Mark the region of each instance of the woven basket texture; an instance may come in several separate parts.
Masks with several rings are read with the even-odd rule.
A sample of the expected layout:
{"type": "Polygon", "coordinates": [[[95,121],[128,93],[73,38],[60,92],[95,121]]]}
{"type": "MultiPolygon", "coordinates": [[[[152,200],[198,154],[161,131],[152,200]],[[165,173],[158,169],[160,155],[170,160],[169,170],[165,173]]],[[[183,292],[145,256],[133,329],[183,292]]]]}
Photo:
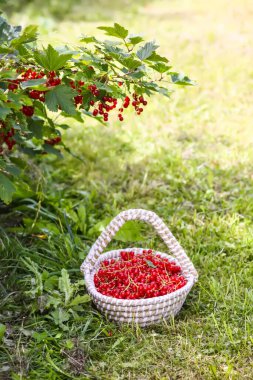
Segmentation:
{"type": "MultiPolygon", "coordinates": [[[[81,271],[83,272],[87,290],[96,306],[102,313],[106,314],[109,319],[118,323],[137,323],[142,327],[158,323],[165,319],[176,315],[180,310],[186,298],[192,287],[198,278],[197,272],[188,256],[163,221],[153,212],[140,209],[131,209],[122,212],[112,220],[91,248],[89,253],[81,266],[81,271]],[[131,300],[114,298],[102,294],[98,292],[94,284],[94,275],[98,270],[102,261],[106,260],[119,258],[121,250],[114,250],[103,253],[107,246],[120,228],[129,220],[140,220],[151,224],[168,248],[172,256],[161,252],[153,251],[154,255],[158,254],[163,258],[167,258],[177,263],[182,269],[182,273],[187,280],[186,285],[179,289],[166,295],[150,298],[131,300]]],[[[136,255],[142,253],[143,249],[149,248],[124,248],[123,251],[134,251],[136,255]]]]}

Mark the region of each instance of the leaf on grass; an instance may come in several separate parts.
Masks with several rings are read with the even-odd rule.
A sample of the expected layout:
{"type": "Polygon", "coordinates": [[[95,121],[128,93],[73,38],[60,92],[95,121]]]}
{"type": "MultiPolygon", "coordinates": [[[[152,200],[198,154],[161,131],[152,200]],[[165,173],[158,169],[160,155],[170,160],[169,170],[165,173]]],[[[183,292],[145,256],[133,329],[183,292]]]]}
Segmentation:
{"type": "Polygon", "coordinates": [[[8,204],[11,202],[14,192],[15,194],[16,188],[10,179],[2,173],[0,173],[0,198],[4,203],[8,204]]]}
{"type": "Polygon", "coordinates": [[[0,342],[1,342],[4,336],[6,330],[6,326],[4,324],[0,323],[0,342]]]}
{"type": "Polygon", "coordinates": [[[109,217],[107,217],[96,224],[88,230],[88,236],[92,236],[100,234],[106,227],[110,222],[113,219],[109,217]]]}
{"type": "Polygon", "coordinates": [[[76,113],[76,111],[73,100],[73,95],[74,97],[75,93],[72,89],[65,85],[58,85],[60,86],[55,86],[52,90],[48,91],[45,96],[46,100],[45,102],[49,110],[53,112],[57,112],[58,110],[58,106],[60,106],[63,111],[70,115],[76,113]]]}
{"type": "Polygon", "coordinates": [[[59,288],[62,293],[64,293],[65,297],[65,305],[67,305],[73,294],[73,290],[74,291],[69,278],[69,275],[66,269],[62,269],[61,273],[61,277],[59,279],[59,288]]]}
{"type": "Polygon", "coordinates": [[[118,38],[125,39],[128,35],[128,30],[124,28],[124,27],[117,23],[114,23],[114,27],[112,27],[102,26],[97,28],[106,32],[106,35],[113,36],[118,38]]]}
{"type": "Polygon", "coordinates": [[[110,351],[114,349],[119,345],[125,340],[125,337],[119,337],[112,346],[110,351]]]}
{"type": "Polygon", "coordinates": [[[73,306],[79,305],[84,303],[88,303],[90,300],[90,296],[87,294],[83,295],[78,295],[70,302],[68,306],[72,307],[73,306]]]}
{"type": "Polygon", "coordinates": [[[34,57],[38,64],[50,71],[58,70],[63,67],[66,63],[72,56],[72,54],[61,54],[49,44],[47,48],[43,52],[35,51],[34,53],[34,57]]]}
{"type": "Polygon", "coordinates": [[[136,241],[142,241],[143,239],[143,237],[141,233],[141,225],[133,221],[128,221],[123,225],[117,233],[115,237],[115,240],[118,240],[123,242],[136,241]]]}
{"type": "Polygon", "coordinates": [[[151,55],[159,46],[160,45],[156,45],[154,41],[150,41],[152,42],[148,42],[138,50],[136,54],[137,56],[140,60],[144,60],[151,56],[151,55]]]}
{"type": "Polygon", "coordinates": [[[46,340],[48,337],[49,336],[47,332],[45,331],[44,331],[40,333],[35,331],[33,334],[33,338],[39,343],[46,340]]]}
{"type": "Polygon", "coordinates": [[[63,322],[65,322],[69,320],[69,313],[61,308],[59,308],[52,312],[51,311],[51,315],[56,325],[58,325],[62,326],[63,322]]]}
{"type": "Polygon", "coordinates": [[[85,234],[86,232],[87,227],[86,220],[87,215],[86,214],[86,210],[85,206],[81,204],[78,208],[77,212],[78,216],[78,227],[80,228],[81,232],[85,234]]]}

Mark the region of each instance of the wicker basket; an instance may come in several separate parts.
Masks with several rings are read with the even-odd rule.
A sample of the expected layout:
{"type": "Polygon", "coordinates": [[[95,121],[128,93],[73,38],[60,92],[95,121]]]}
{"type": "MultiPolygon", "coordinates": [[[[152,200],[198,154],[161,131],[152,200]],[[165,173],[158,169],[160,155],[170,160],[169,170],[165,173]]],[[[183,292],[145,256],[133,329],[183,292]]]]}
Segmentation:
{"type": "MultiPolygon", "coordinates": [[[[93,300],[98,309],[107,315],[109,319],[119,323],[137,323],[142,326],[158,323],[163,319],[176,315],[180,310],[185,300],[187,295],[198,278],[198,274],[192,263],[182,248],[163,221],[153,212],[140,209],[132,209],[122,212],[113,219],[94,244],[91,249],[81,267],[81,271],[83,272],[88,292],[93,300]],[[119,258],[121,250],[114,250],[101,254],[119,229],[129,220],[140,220],[151,224],[166,244],[173,255],[173,257],[161,252],[153,251],[154,254],[158,254],[166,258],[171,259],[181,266],[183,275],[186,277],[187,281],[186,285],[179,289],[169,294],[162,296],[150,298],[133,300],[123,299],[119,299],[104,295],[98,292],[94,284],[94,276],[103,260],[119,258]]],[[[124,251],[133,251],[137,254],[142,252],[143,248],[124,248],[124,251]]]]}

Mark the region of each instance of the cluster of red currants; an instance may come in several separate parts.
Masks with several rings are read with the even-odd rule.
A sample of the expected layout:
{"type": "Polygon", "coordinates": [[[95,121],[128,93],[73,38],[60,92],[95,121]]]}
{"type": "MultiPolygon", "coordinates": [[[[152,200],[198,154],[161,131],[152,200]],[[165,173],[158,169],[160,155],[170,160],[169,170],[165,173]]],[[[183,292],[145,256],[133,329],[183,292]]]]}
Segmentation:
{"type": "Polygon", "coordinates": [[[78,81],[76,84],[74,81],[70,81],[70,83],[69,83],[72,88],[76,90],[79,94],[80,95],[75,96],[74,99],[75,105],[78,106],[78,104],[82,104],[83,102],[83,96],[81,95],[82,91],[81,87],[84,86],[85,83],[82,81],[78,81]]]}
{"type": "Polygon", "coordinates": [[[123,121],[123,117],[122,114],[125,108],[128,108],[130,104],[131,103],[132,105],[134,107],[137,114],[138,115],[139,115],[143,112],[143,108],[138,106],[140,106],[142,103],[144,107],[145,106],[147,105],[147,101],[145,100],[143,96],[139,96],[135,93],[133,93],[133,98],[132,103],[131,100],[127,95],[125,98],[123,103],[123,107],[119,108],[119,112],[118,117],[120,121],[123,121]]]}
{"type": "MultiPolygon", "coordinates": [[[[25,72],[21,74],[21,78],[9,81],[8,89],[11,91],[14,91],[19,87],[20,83],[26,81],[31,80],[40,79],[46,76],[47,77],[46,84],[45,82],[46,87],[53,87],[58,85],[61,84],[61,80],[57,75],[55,71],[51,71],[47,73],[47,74],[42,71],[38,72],[33,70],[30,68],[25,71],[25,72]]],[[[31,99],[38,100],[42,102],[45,102],[45,92],[47,91],[39,90],[30,90],[28,94],[31,99]]],[[[34,112],[34,107],[32,106],[26,106],[24,105],[21,110],[24,115],[28,117],[29,117],[33,116],[34,112]]]]}
{"type": "Polygon", "coordinates": [[[152,250],[143,250],[141,254],[136,254],[132,251],[121,251],[120,258],[116,260],[112,259],[103,261],[98,271],[94,276],[94,283],[98,292],[111,297],[122,299],[136,299],[151,298],[165,295],[173,292],[181,288],[187,284],[187,280],[183,275],[180,267],[174,262],[162,257],[158,254],[154,254],[152,250]]]}
{"type": "Polygon", "coordinates": [[[56,136],[56,137],[50,139],[44,140],[45,143],[49,145],[53,146],[60,143],[62,139],[61,138],[60,136],[56,136]]]}
{"type": "MultiPolygon", "coordinates": [[[[103,116],[104,121],[108,121],[109,112],[111,111],[117,107],[117,102],[118,102],[116,98],[107,96],[102,97],[102,101],[98,102],[96,105],[97,108],[94,108],[93,112],[93,116],[95,116],[99,115],[103,116]]],[[[90,103],[91,107],[95,105],[95,101],[91,99],[90,103]]]]}
{"type": "Polygon", "coordinates": [[[9,151],[11,151],[13,147],[16,143],[15,139],[13,137],[15,133],[14,128],[12,128],[8,129],[6,125],[3,121],[0,121],[0,154],[2,154],[4,150],[3,146],[4,142],[7,146],[9,151]]]}
{"type": "MultiPolygon", "coordinates": [[[[86,90],[90,91],[93,98],[90,101],[90,106],[94,107],[92,111],[93,116],[102,116],[104,121],[108,121],[109,112],[118,107],[118,101],[115,97],[107,96],[102,97],[101,93],[96,84],[89,84],[86,88],[86,90]]],[[[9,81],[8,89],[11,91],[15,91],[19,86],[21,82],[46,77],[45,87],[52,87],[60,85],[62,81],[55,71],[51,71],[46,73],[42,71],[38,71],[30,68],[21,74],[21,78],[9,81]]],[[[118,120],[123,121],[123,113],[124,109],[128,108],[131,103],[135,110],[138,116],[144,111],[141,105],[146,106],[147,102],[143,97],[133,93],[132,102],[129,96],[125,97],[122,104],[118,109],[118,120]]],[[[73,99],[76,107],[83,104],[83,91],[82,87],[86,85],[82,80],[77,81],[71,80],[68,84],[79,93],[73,99]]],[[[46,91],[40,90],[31,90],[27,93],[31,99],[38,100],[45,103],[45,95],[46,91]]],[[[30,117],[34,115],[34,106],[26,106],[24,105],[21,110],[25,116],[30,117]]],[[[117,82],[120,87],[123,85],[123,82],[117,82]]],[[[93,66],[88,66],[89,69],[94,71],[93,66]]]]}

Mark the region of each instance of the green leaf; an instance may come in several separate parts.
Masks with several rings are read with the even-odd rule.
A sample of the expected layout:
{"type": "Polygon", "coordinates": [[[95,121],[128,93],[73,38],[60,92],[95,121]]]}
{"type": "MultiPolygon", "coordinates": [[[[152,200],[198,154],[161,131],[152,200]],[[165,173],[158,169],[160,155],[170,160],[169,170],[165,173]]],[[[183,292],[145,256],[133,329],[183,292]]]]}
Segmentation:
{"type": "Polygon", "coordinates": [[[97,40],[94,36],[82,36],[80,40],[80,42],[90,43],[94,43],[98,41],[97,40]]]}
{"type": "Polygon", "coordinates": [[[129,57],[130,58],[124,58],[123,59],[121,58],[117,60],[123,65],[130,70],[134,70],[142,65],[142,63],[141,62],[129,57]]]}
{"type": "Polygon", "coordinates": [[[0,100],[6,102],[8,99],[7,95],[3,93],[5,92],[1,89],[0,90],[0,100]]]}
{"type": "MultiPolygon", "coordinates": [[[[21,104],[30,105],[34,104],[33,103],[31,99],[28,96],[21,92],[19,93],[9,92],[8,95],[9,100],[11,100],[13,105],[14,104],[19,108],[15,108],[15,109],[20,109],[21,104]]],[[[13,106],[10,107],[12,107],[14,108],[13,106]]],[[[7,104],[8,106],[8,103],[7,104]]]]}
{"type": "MultiPolygon", "coordinates": [[[[24,89],[32,87],[36,87],[42,84],[45,84],[47,80],[48,79],[42,78],[40,79],[34,79],[22,82],[21,83],[20,85],[22,89],[24,89]]],[[[45,89],[44,87],[43,89],[45,89]]]]}
{"type": "Polygon", "coordinates": [[[15,194],[16,188],[10,179],[2,173],[0,173],[0,198],[4,203],[8,204],[11,202],[14,192],[15,194]]]}
{"type": "Polygon", "coordinates": [[[69,313],[61,308],[59,308],[52,312],[51,311],[51,315],[56,325],[63,327],[63,322],[65,322],[69,320],[69,313]]]}
{"type": "Polygon", "coordinates": [[[23,160],[19,157],[9,157],[11,162],[12,162],[21,169],[23,169],[27,166],[27,162],[24,160],[23,160]]]}
{"type": "Polygon", "coordinates": [[[162,62],[167,63],[169,62],[167,58],[165,57],[163,57],[159,55],[154,51],[147,59],[146,57],[146,60],[154,62],[162,62]]]}
{"type": "Polygon", "coordinates": [[[12,39],[11,46],[16,47],[19,45],[31,42],[36,40],[37,38],[38,25],[28,25],[23,31],[21,35],[17,38],[13,40],[12,39]]]}
{"type": "Polygon", "coordinates": [[[136,45],[139,43],[144,41],[144,39],[140,36],[136,35],[138,36],[129,36],[127,40],[127,42],[128,42],[135,46],[136,45]]]}
{"type": "Polygon", "coordinates": [[[20,27],[22,26],[14,26],[14,27],[9,24],[8,23],[4,18],[0,16],[0,43],[4,42],[8,42],[18,37],[22,28],[20,27]]]}
{"type": "Polygon", "coordinates": [[[118,240],[123,242],[136,241],[142,241],[143,239],[143,237],[141,233],[141,225],[133,221],[127,221],[123,226],[117,233],[115,237],[115,240],[118,240]]]}
{"type": "Polygon", "coordinates": [[[151,55],[159,46],[154,43],[156,42],[152,41],[151,42],[147,42],[144,46],[139,49],[136,54],[137,56],[140,60],[144,60],[151,56],[151,55]]]}
{"type": "Polygon", "coordinates": [[[128,76],[135,79],[140,79],[144,77],[145,76],[145,72],[140,70],[137,70],[134,72],[127,73],[128,76]]]}
{"type": "Polygon", "coordinates": [[[28,119],[27,121],[28,125],[28,128],[37,139],[42,139],[43,137],[43,132],[44,120],[40,119],[37,117],[33,116],[33,117],[28,119]]]}
{"type": "Polygon", "coordinates": [[[87,294],[83,295],[78,295],[70,302],[68,306],[70,307],[78,305],[85,303],[88,303],[90,300],[90,296],[87,294]]]}
{"type": "Polygon", "coordinates": [[[78,226],[81,231],[81,232],[85,234],[86,232],[87,225],[86,224],[86,209],[84,205],[82,203],[78,208],[77,212],[79,221],[78,226]]]}
{"type": "Polygon", "coordinates": [[[33,58],[33,52],[32,54],[31,50],[27,49],[25,44],[20,44],[22,45],[18,45],[16,49],[17,49],[18,52],[21,57],[25,57],[27,60],[28,56],[29,58],[33,58]]]}
{"type": "Polygon", "coordinates": [[[52,154],[58,157],[59,158],[63,158],[63,157],[62,153],[58,149],[51,145],[45,143],[43,146],[44,151],[48,153],[48,154],[52,154]]]}
{"type": "Polygon", "coordinates": [[[70,126],[66,124],[55,124],[56,128],[60,128],[66,130],[70,128],[70,126]]]}
{"type": "Polygon", "coordinates": [[[13,53],[14,49],[13,48],[3,47],[5,46],[0,46],[0,54],[8,54],[13,53]]]}
{"type": "Polygon", "coordinates": [[[0,78],[7,79],[15,79],[17,78],[17,74],[14,70],[10,70],[3,68],[2,70],[1,68],[0,74],[0,78]]]}
{"type": "Polygon", "coordinates": [[[111,218],[109,217],[106,218],[96,224],[91,228],[90,228],[88,232],[88,236],[94,236],[99,234],[104,230],[111,220],[111,218]]]}
{"type": "Polygon", "coordinates": [[[82,73],[81,79],[80,77],[79,80],[83,79],[87,79],[88,77],[88,79],[92,78],[95,74],[95,71],[90,69],[87,65],[82,65],[80,66],[82,73]]]}
{"type": "Polygon", "coordinates": [[[46,99],[45,103],[50,111],[57,112],[58,110],[58,106],[60,106],[62,110],[71,115],[76,113],[76,111],[73,100],[73,95],[74,97],[75,93],[72,89],[65,85],[58,85],[60,86],[56,86],[51,90],[47,92],[45,97],[46,99]]]}
{"type": "Polygon", "coordinates": [[[171,69],[172,66],[169,66],[163,63],[156,63],[156,64],[151,66],[154,70],[162,74],[163,73],[164,73],[171,69]]]}
{"type": "Polygon", "coordinates": [[[61,277],[59,279],[59,288],[62,293],[64,293],[65,297],[65,304],[66,306],[69,302],[73,294],[74,289],[73,288],[70,281],[69,276],[69,275],[66,269],[62,269],[61,273],[61,277]]]}
{"type": "Polygon", "coordinates": [[[173,83],[179,85],[195,85],[195,82],[190,79],[189,77],[184,75],[185,74],[175,73],[169,73],[169,74],[171,77],[173,83]]]}
{"type": "Polygon", "coordinates": [[[6,330],[6,326],[4,324],[0,323],[0,343],[2,341],[6,330]]]}
{"type": "Polygon", "coordinates": [[[113,36],[118,38],[125,39],[128,35],[128,30],[124,28],[124,27],[117,23],[114,23],[114,27],[110,27],[102,26],[97,28],[106,32],[106,35],[113,36]]]}
{"type": "Polygon", "coordinates": [[[44,331],[40,333],[36,331],[33,334],[33,338],[39,343],[46,340],[49,336],[47,332],[45,331],[44,331]]]}
{"type": "Polygon", "coordinates": [[[5,171],[12,175],[13,176],[19,177],[17,176],[19,176],[21,172],[20,168],[15,165],[12,163],[6,163],[6,166],[5,171]]]}
{"type": "Polygon", "coordinates": [[[49,44],[47,48],[43,52],[39,52],[39,51],[34,52],[34,57],[37,63],[46,69],[50,71],[53,71],[58,70],[63,67],[66,63],[72,56],[72,54],[61,54],[56,50],[49,44]]]}
{"type": "Polygon", "coordinates": [[[58,283],[58,276],[54,275],[52,276],[51,276],[47,279],[45,280],[44,285],[44,289],[47,291],[51,291],[55,289],[57,287],[58,283]]]}
{"type": "Polygon", "coordinates": [[[1,120],[5,120],[7,116],[8,115],[12,112],[10,108],[9,107],[5,107],[1,105],[0,108],[0,118],[1,120]]]}

